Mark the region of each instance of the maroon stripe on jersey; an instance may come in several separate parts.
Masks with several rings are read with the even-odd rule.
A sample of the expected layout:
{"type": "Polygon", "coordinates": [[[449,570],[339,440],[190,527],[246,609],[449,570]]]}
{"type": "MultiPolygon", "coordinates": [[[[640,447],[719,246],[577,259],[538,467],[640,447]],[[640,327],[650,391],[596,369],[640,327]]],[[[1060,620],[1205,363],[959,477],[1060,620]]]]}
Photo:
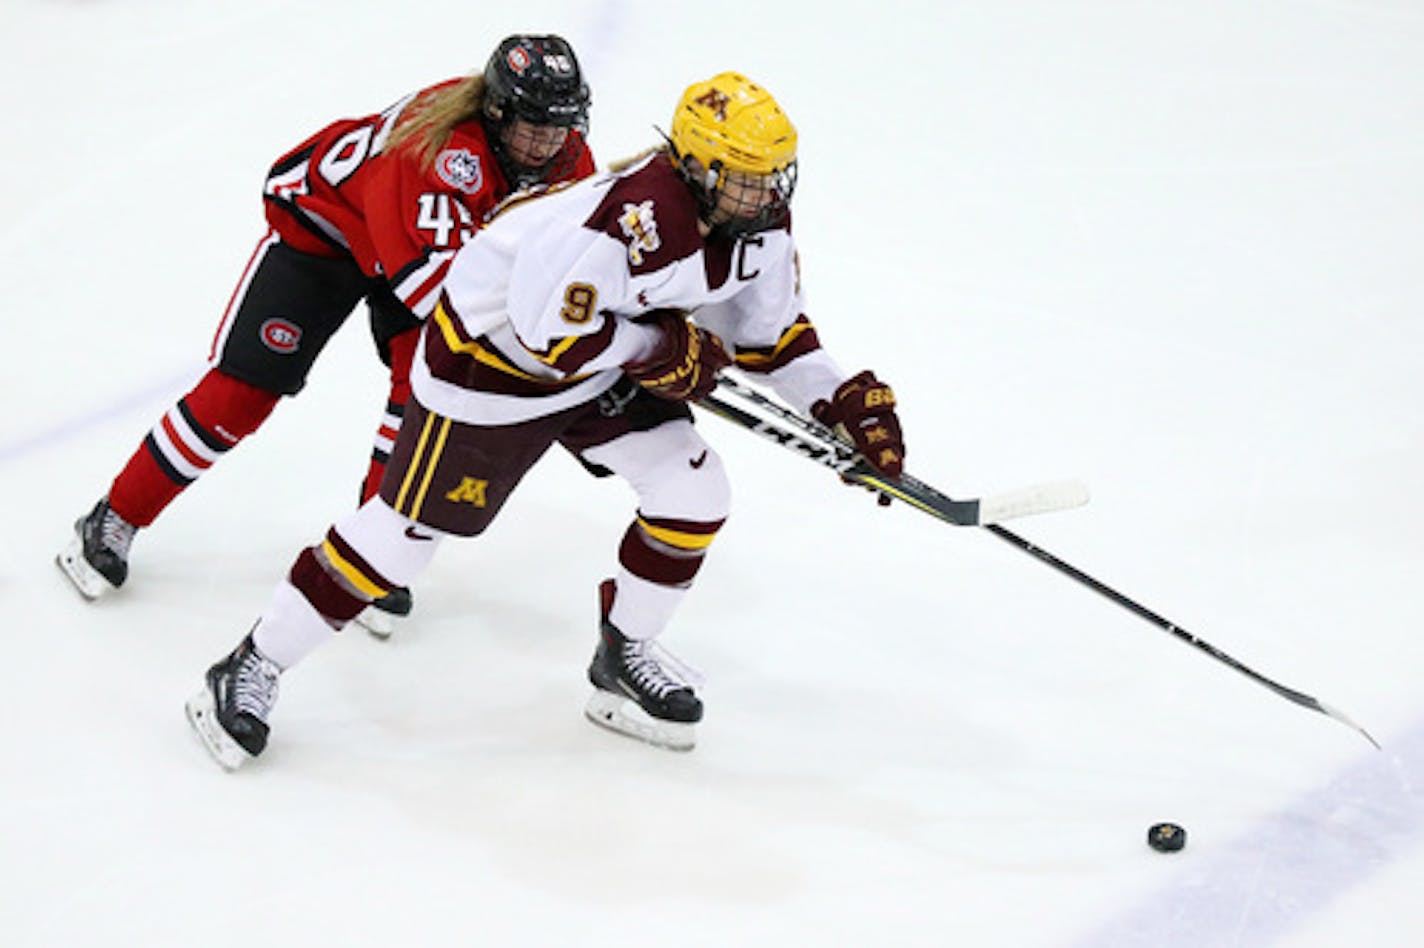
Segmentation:
{"type": "MultiPolygon", "coordinates": [[[[737,280],[744,282],[754,279],[759,273],[759,269],[749,269],[745,258],[747,246],[762,246],[765,238],[755,233],[732,240],[721,234],[715,234],[707,239],[703,258],[705,275],[710,288],[716,289],[722,286],[732,274],[735,265],[737,280]]],[[[788,222],[781,227],[789,232],[789,217],[788,222]]]]}
{"type": "Polygon", "coordinates": [[[368,601],[355,595],[328,573],[316,556],[312,548],[307,548],[302,551],[287,577],[292,584],[328,623],[337,628],[350,621],[367,606],[368,601]]]}
{"type": "Polygon", "coordinates": [[[705,274],[709,288],[716,289],[722,286],[730,276],[734,252],[737,248],[737,243],[724,237],[718,236],[706,241],[706,247],[703,259],[705,274]]]}
{"type": "Polygon", "coordinates": [[[433,377],[460,387],[481,392],[519,397],[543,397],[570,387],[581,380],[539,379],[520,370],[484,336],[476,340],[468,339],[457,321],[446,317],[426,338],[425,355],[426,363],[433,377]],[[454,331],[459,351],[453,350],[446,335],[446,329],[454,331]]]}
{"type": "Polygon", "coordinates": [[[698,208],[696,200],[666,153],[658,153],[645,164],[619,178],[582,226],[603,233],[629,247],[629,272],[638,275],[657,271],[702,249],[704,242],[698,228],[698,208]]]}
{"type": "Polygon", "coordinates": [[[756,373],[769,373],[781,368],[800,356],[819,349],[820,345],[816,331],[806,316],[800,315],[773,347],[738,347],[735,356],[737,368],[756,373]]]}
{"type": "Polygon", "coordinates": [[[574,375],[589,361],[607,349],[612,341],[617,324],[616,318],[611,315],[604,315],[603,324],[595,333],[578,337],[566,337],[553,344],[547,352],[529,351],[547,365],[567,375],[574,375]],[[550,357],[550,353],[558,352],[556,356],[550,357]]]}

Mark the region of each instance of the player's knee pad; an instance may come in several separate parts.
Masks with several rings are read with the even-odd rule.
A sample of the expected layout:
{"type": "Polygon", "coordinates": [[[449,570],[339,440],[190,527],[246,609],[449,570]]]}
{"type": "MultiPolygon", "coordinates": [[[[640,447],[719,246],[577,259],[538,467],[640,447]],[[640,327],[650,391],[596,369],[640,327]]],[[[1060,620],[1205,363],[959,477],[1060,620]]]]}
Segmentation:
{"type": "Polygon", "coordinates": [[[704,444],[701,450],[689,456],[685,453],[668,458],[650,471],[637,487],[640,512],[647,516],[705,522],[722,522],[729,516],[731,500],[730,483],[720,456],[704,444]]]}
{"type": "Polygon", "coordinates": [[[606,467],[626,479],[637,493],[639,511],[646,516],[686,521],[721,522],[729,515],[731,500],[730,483],[720,456],[700,436],[689,421],[674,421],[647,431],[632,433],[585,452],[587,460],[606,467]]]}

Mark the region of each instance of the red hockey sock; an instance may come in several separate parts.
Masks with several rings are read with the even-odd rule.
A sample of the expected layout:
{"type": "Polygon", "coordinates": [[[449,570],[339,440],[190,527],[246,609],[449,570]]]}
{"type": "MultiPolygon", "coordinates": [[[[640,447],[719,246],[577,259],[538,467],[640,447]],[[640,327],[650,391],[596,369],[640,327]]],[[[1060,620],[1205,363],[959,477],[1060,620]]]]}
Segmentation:
{"type": "Polygon", "coordinates": [[[199,382],[195,388],[177,402],[151,430],[112,484],[108,497],[111,508],[129,523],[142,527],[150,525],[173,499],[265,420],[281,397],[212,369],[199,382]]]}

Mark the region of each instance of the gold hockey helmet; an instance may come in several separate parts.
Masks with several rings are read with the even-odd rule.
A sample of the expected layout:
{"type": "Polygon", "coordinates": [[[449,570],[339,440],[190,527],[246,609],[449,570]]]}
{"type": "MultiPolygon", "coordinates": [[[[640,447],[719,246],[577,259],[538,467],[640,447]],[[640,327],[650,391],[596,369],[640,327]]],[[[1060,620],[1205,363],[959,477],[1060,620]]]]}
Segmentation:
{"type": "Polygon", "coordinates": [[[734,233],[745,233],[776,226],[785,220],[788,202],[795,185],[797,164],[797,134],[795,128],[770,93],[738,72],[726,72],[687,87],[678,103],[668,137],[681,170],[703,205],[704,219],[734,233]],[[767,196],[758,203],[741,206],[723,199],[720,211],[717,200],[725,191],[730,177],[743,182],[761,179],[767,196]]]}

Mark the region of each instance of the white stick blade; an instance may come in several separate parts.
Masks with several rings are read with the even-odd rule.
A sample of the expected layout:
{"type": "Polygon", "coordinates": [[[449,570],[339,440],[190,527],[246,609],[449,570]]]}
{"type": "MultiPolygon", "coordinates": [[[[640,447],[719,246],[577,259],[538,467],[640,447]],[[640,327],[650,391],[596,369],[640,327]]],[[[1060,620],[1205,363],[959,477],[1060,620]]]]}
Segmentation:
{"type": "Polygon", "coordinates": [[[1044,484],[996,495],[980,498],[979,519],[980,525],[987,525],[1011,519],[1080,507],[1089,501],[1089,491],[1084,483],[1074,480],[1044,484]]]}

